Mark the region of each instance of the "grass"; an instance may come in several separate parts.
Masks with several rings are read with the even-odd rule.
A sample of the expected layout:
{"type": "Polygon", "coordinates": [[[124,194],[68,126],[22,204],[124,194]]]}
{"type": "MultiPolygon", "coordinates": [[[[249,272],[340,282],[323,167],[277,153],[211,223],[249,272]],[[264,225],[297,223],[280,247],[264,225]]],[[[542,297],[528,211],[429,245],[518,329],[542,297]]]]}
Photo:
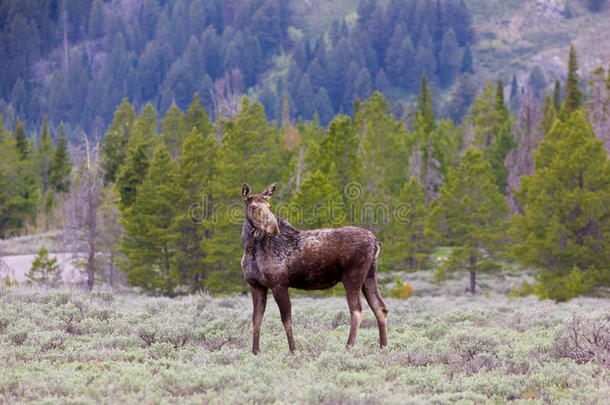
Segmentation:
{"type": "Polygon", "coordinates": [[[20,287],[0,290],[0,403],[243,403],[254,402],[303,403],[494,403],[512,401],[534,403],[606,403],[610,395],[610,300],[582,298],[560,305],[530,297],[512,300],[493,292],[488,299],[481,296],[427,296],[401,300],[387,299],[390,309],[388,349],[379,350],[377,329],[371,310],[367,310],[355,347],[347,352],[344,347],[349,328],[347,307],[344,298],[293,298],[293,326],[298,351],[290,356],[276,304],[270,298],[262,329],[260,357],[251,354],[251,303],[249,297],[217,297],[194,295],[175,299],[64,290],[34,290],[20,287]]]}

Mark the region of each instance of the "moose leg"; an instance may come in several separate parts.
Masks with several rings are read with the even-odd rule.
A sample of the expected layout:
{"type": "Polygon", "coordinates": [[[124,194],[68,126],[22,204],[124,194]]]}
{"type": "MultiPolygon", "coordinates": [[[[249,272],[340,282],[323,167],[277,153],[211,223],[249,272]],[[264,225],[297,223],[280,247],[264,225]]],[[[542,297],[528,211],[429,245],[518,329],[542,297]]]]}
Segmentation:
{"type": "Polygon", "coordinates": [[[356,340],[356,335],[364,315],[360,295],[361,293],[360,286],[355,286],[348,282],[344,282],[344,286],[345,288],[347,301],[351,316],[350,331],[346,346],[348,348],[355,345],[356,340]]]}
{"type": "Polygon", "coordinates": [[[272,290],[274,298],[279,308],[281,316],[281,319],[285,329],[288,341],[290,352],[293,353],[295,349],[295,345],[292,331],[291,308],[291,304],[287,288],[281,287],[272,290]]]}
{"type": "Polygon", "coordinates": [[[363,292],[368,303],[375,315],[378,325],[380,337],[380,346],[383,347],[387,346],[387,321],[389,310],[387,305],[384,301],[379,292],[376,278],[367,278],[363,286],[363,292]]]}
{"type": "Polygon", "coordinates": [[[253,327],[253,347],[252,351],[255,355],[260,353],[259,343],[260,339],[260,330],[262,321],[266,306],[267,298],[267,288],[260,286],[251,286],[252,295],[253,303],[253,313],[252,317],[253,327]]]}

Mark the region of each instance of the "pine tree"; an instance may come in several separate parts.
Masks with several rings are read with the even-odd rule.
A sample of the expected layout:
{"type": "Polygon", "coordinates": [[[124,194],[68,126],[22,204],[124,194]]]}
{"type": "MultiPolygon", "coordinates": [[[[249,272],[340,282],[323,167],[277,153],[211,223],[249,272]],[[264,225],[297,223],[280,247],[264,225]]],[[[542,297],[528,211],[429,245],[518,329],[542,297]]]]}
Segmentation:
{"type": "Polygon", "coordinates": [[[464,51],[460,73],[468,73],[472,74],[474,73],[473,68],[473,64],[472,55],[471,51],[470,46],[466,46],[465,50],[464,51]]]}
{"type": "Polygon", "coordinates": [[[37,172],[41,185],[42,193],[45,194],[49,187],[49,181],[54,153],[54,146],[50,135],[46,115],[43,120],[43,124],[41,132],[41,135],[38,147],[36,151],[35,162],[37,172]]]}
{"type": "Polygon", "coordinates": [[[493,172],[496,179],[496,183],[502,192],[506,189],[508,172],[504,164],[505,158],[513,147],[516,146],[511,133],[512,120],[507,108],[504,103],[503,88],[502,80],[499,79],[495,92],[491,83],[488,83],[483,93],[477,97],[472,107],[470,115],[468,119],[473,125],[474,138],[473,145],[483,150],[485,158],[490,164],[493,172]]]}
{"type": "Polygon", "coordinates": [[[418,270],[424,267],[431,248],[431,242],[424,234],[424,223],[427,213],[425,191],[416,179],[411,178],[404,183],[395,203],[389,225],[384,230],[382,236],[385,243],[384,253],[380,258],[380,268],[395,271],[418,270]]]}
{"type": "Polygon", "coordinates": [[[555,110],[556,112],[560,111],[562,102],[561,91],[561,84],[559,80],[560,79],[556,79],[554,83],[554,85],[553,98],[552,98],[555,110]]]}
{"type": "Polygon", "coordinates": [[[345,225],[346,221],[344,209],[342,202],[342,197],[328,177],[318,169],[307,177],[301,184],[299,189],[292,199],[292,208],[298,212],[295,225],[308,229],[313,229],[345,225]]]}
{"type": "Polygon", "coordinates": [[[348,220],[349,224],[361,224],[360,208],[365,199],[364,173],[357,158],[358,148],[358,139],[355,132],[352,120],[347,116],[337,115],[329,125],[328,131],[320,142],[318,149],[312,150],[310,156],[305,158],[312,163],[311,167],[320,170],[328,176],[330,181],[337,181],[333,186],[340,191],[343,202],[347,208],[348,220]],[[318,156],[311,156],[314,152],[318,156]]]}
{"type": "Polygon", "coordinates": [[[202,251],[206,254],[202,264],[209,267],[208,277],[205,281],[206,287],[214,291],[242,290],[240,263],[242,248],[240,233],[243,222],[243,210],[240,195],[241,183],[248,182],[253,190],[264,190],[269,184],[282,179],[282,162],[280,136],[276,128],[270,125],[266,119],[263,107],[257,103],[252,103],[247,97],[242,100],[242,106],[235,120],[224,124],[224,132],[215,162],[216,174],[211,188],[215,211],[209,220],[204,220],[202,224],[202,232],[208,232],[209,238],[202,238],[202,251]]]}
{"type": "Polygon", "coordinates": [[[45,284],[50,282],[56,285],[61,279],[61,275],[59,267],[57,263],[57,258],[50,258],[48,250],[43,245],[34,259],[34,260],[30,269],[25,275],[28,284],[36,283],[45,284]]]}
{"type": "Polygon", "coordinates": [[[560,111],[560,115],[563,120],[566,120],[571,113],[581,107],[582,103],[582,92],[579,87],[578,63],[577,58],[576,51],[573,45],[571,45],[569,54],[568,67],[568,71],[565,86],[565,97],[560,111]]]}
{"type": "Polygon", "coordinates": [[[534,174],[523,178],[521,191],[518,195],[525,214],[513,216],[512,236],[515,241],[514,253],[521,263],[539,269],[537,292],[541,297],[562,301],[590,291],[596,285],[608,285],[610,278],[607,264],[610,258],[610,163],[601,141],[596,140],[591,127],[580,112],[574,112],[564,121],[557,121],[534,154],[536,170],[534,174]]]}
{"type": "Polygon", "coordinates": [[[176,267],[181,283],[188,286],[191,292],[203,289],[205,285],[204,281],[207,275],[207,267],[202,264],[205,254],[201,248],[201,238],[210,238],[211,234],[201,229],[201,223],[211,218],[213,201],[213,185],[214,163],[218,145],[212,134],[203,135],[199,131],[197,126],[193,126],[191,132],[183,144],[177,174],[177,184],[179,191],[177,198],[179,208],[172,223],[172,231],[176,237],[174,243],[176,247],[176,267]]]}
{"type": "Polygon", "coordinates": [[[419,93],[417,98],[416,105],[418,113],[422,115],[421,126],[423,132],[427,134],[431,133],[434,128],[435,117],[434,110],[432,104],[432,97],[430,89],[427,85],[426,73],[423,73],[422,76],[419,93]]]}
{"type": "Polygon", "coordinates": [[[70,176],[72,168],[69,157],[67,147],[67,142],[64,135],[63,122],[60,126],[59,134],[51,165],[49,180],[50,186],[57,192],[68,192],[70,185],[70,176]]]}
{"type": "MultiPolygon", "coordinates": [[[[460,68],[459,61],[459,56],[460,50],[455,33],[451,28],[443,35],[442,43],[439,54],[439,74],[443,87],[447,87],[452,83],[460,68]]],[[[464,70],[472,71],[472,60],[470,60],[470,66],[462,66],[464,70]]],[[[463,64],[468,64],[468,61],[463,61],[463,64]]]]}
{"type": "Polygon", "coordinates": [[[102,166],[105,172],[105,179],[106,183],[110,182],[114,182],[119,171],[119,168],[125,158],[127,144],[136,116],[134,108],[125,97],[115,111],[113,121],[104,137],[103,148],[102,147],[103,159],[102,166]]]}
{"type": "Polygon", "coordinates": [[[547,134],[551,129],[554,122],[557,117],[558,112],[555,108],[555,104],[554,101],[548,93],[545,98],[545,101],[543,105],[541,126],[544,134],[547,134]]]}
{"type": "Polygon", "coordinates": [[[470,292],[475,294],[476,273],[490,270],[494,268],[493,258],[500,250],[506,227],[504,219],[508,212],[507,204],[496,184],[488,163],[480,150],[470,148],[463,155],[459,166],[455,169],[450,170],[447,181],[441,190],[439,200],[433,203],[425,226],[428,237],[434,238],[439,244],[453,247],[448,265],[454,269],[464,269],[470,272],[470,292]]]}
{"type": "Polygon", "coordinates": [[[185,124],[184,126],[188,133],[194,128],[197,128],[197,131],[205,136],[213,132],[213,125],[210,121],[206,110],[202,108],[200,98],[198,93],[195,93],[187,111],[185,118],[184,116],[185,124]]]}
{"type": "Polygon", "coordinates": [[[29,148],[30,150],[29,142],[26,135],[23,122],[17,120],[15,125],[14,136],[16,144],[17,149],[19,153],[20,160],[25,161],[29,156],[29,148]]]}
{"type": "Polygon", "coordinates": [[[33,222],[37,203],[39,198],[39,189],[29,161],[22,159],[22,152],[17,144],[17,140],[4,127],[2,117],[0,114],[0,237],[5,238],[19,234],[20,229],[28,222],[33,222]]]}
{"type": "Polygon", "coordinates": [[[118,192],[120,196],[120,205],[123,210],[132,206],[136,200],[137,191],[144,179],[148,170],[150,164],[147,155],[148,145],[142,142],[129,148],[126,159],[119,172],[116,181],[118,192]]]}
{"type": "MultiPolygon", "coordinates": [[[[366,191],[372,204],[382,204],[386,207],[391,208],[393,197],[397,196],[404,182],[408,169],[404,163],[408,159],[407,132],[403,122],[395,120],[391,113],[388,101],[380,93],[375,92],[371,98],[365,101],[354,117],[355,130],[360,139],[360,144],[358,156],[366,178],[366,191]]],[[[368,216],[375,216],[367,218],[367,226],[376,230],[383,226],[386,218],[378,218],[382,213],[377,210],[373,210],[368,216]]]]}
{"type": "Polygon", "coordinates": [[[171,230],[172,221],[176,214],[176,197],[177,193],[175,165],[165,145],[161,144],[155,149],[149,170],[137,193],[133,209],[128,211],[124,217],[125,237],[123,243],[123,250],[129,262],[124,268],[130,283],[147,291],[171,295],[175,293],[177,278],[173,240],[174,236],[171,230]]]}
{"type": "Polygon", "coordinates": [[[182,150],[182,145],[186,136],[190,133],[190,129],[187,130],[185,126],[185,117],[183,112],[179,110],[175,103],[172,103],[161,122],[162,128],[161,139],[166,145],[173,159],[176,159],[180,154],[182,150]]]}

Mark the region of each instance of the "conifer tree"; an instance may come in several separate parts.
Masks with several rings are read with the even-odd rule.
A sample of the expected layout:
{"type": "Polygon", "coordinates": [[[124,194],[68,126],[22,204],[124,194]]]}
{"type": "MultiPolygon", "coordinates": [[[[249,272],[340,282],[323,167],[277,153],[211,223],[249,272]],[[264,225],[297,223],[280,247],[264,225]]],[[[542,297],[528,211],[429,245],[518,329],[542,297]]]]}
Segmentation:
{"type": "Polygon", "coordinates": [[[568,67],[568,71],[565,86],[565,96],[560,110],[562,119],[566,120],[571,113],[581,107],[582,103],[582,92],[579,87],[578,63],[577,58],[576,51],[573,45],[571,45],[569,53],[568,67]]]}
{"type": "Polygon", "coordinates": [[[38,147],[36,151],[35,162],[37,172],[41,185],[42,193],[45,194],[49,187],[49,180],[54,152],[54,146],[50,135],[46,115],[43,120],[43,127],[42,125],[41,135],[38,147]]]}
{"type": "Polygon", "coordinates": [[[143,144],[138,144],[129,149],[125,162],[121,168],[116,182],[120,198],[120,204],[123,209],[130,207],[135,201],[138,187],[143,181],[149,167],[149,161],[147,157],[147,147],[143,144]]]}
{"type": "Polygon", "coordinates": [[[307,177],[301,184],[299,189],[293,198],[292,205],[298,213],[295,225],[307,229],[313,229],[346,225],[346,219],[341,195],[327,176],[318,169],[307,177]]]}
{"type": "Polygon", "coordinates": [[[473,68],[473,64],[472,55],[471,51],[470,46],[467,45],[464,51],[461,68],[460,71],[462,73],[468,73],[472,74],[474,73],[473,68]]]}
{"type": "Polygon", "coordinates": [[[450,170],[447,181],[441,190],[439,200],[433,202],[426,224],[427,235],[435,239],[439,244],[453,247],[448,264],[454,269],[464,269],[470,272],[470,293],[475,294],[476,273],[493,269],[493,258],[500,250],[506,227],[504,219],[508,212],[506,201],[497,186],[489,164],[483,157],[481,150],[470,148],[463,155],[459,166],[455,169],[450,170]]]}
{"type": "Polygon", "coordinates": [[[185,122],[184,126],[187,132],[190,133],[194,127],[197,128],[197,131],[205,136],[213,132],[213,125],[210,121],[206,110],[202,108],[200,98],[198,93],[195,93],[191,103],[184,118],[185,122]]]}
{"type": "Polygon", "coordinates": [[[263,190],[270,184],[281,179],[282,172],[280,135],[276,129],[268,123],[262,105],[251,102],[247,97],[242,100],[242,106],[235,120],[224,124],[224,132],[216,160],[216,173],[212,186],[215,211],[209,220],[204,220],[201,229],[209,234],[210,238],[202,238],[202,249],[205,255],[203,262],[209,268],[208,277],[205,282],[207,288],[218,291],[240,290],[241,277],[240,262],[242,247],[240,233],[243,222],[243,203],[240,197],[240,188],[243,182],[248,182],[253,190],[263,190]]]}
{"type": "Polygon", "coordinates": [[[536,170],[533,175],[524,177],[518,198],[523,207],[524,214],[513,216],[512,234],[515,241],[514,254],[522,264],[538,268],[538,285],[536,291],[543,298],[549,298],[562,301],[590,291],[596,285],[608,285],[610,278],[607,264],[610,260],[610,164],[601,141],[596,140],[591,127],[580,112],[570,114],[566,121],[557,121],[534,154],[536,170]]]}
{"type": "Polygon", "coordinates": [[[188,130],[185,126],[185,117],[183,112],[177,107],[175,103],[172,103],[161,122],[162,127],[161,138],[166,145],[173,159],[176,159],[180,154],[182,150],[182,145],[186,137],[190,132],[190,127],[188,130]]]}
{"type": "Polygon", "coordinates": [[[425,190],[415,178],[411,178],[404,183],[393,206],[389,225],[384,230],[382,235],[385,243],[384,253],[380,258],[380,268],[397,271],[422,269],[431,249],[431,240],[424,235],[424,223],[427,213],[425,190]]]}
{"type": "Polygon", "coordinates": [[[30,161],[22,160],[21,151],[17,145],[17,140],[4,127],[2,117],[0,114],[0,237],[5,238],[16,235],[25,223],[34,219],[35,209],[39,196],[39,190],[31,169],[30,161]]]}
{"type": "Polygon", "coordinates": [[[541,126],[544,134],[547,134],[550,130],[554,122],[557,117],[558,112],[555,108],[554,97],[553,99],[548,93],[545,98],[545,101],[543,105],[541,126]]]}
{"type": "Polygon", "coordinates": [[[24,161],[24,160],[28,159],[29,155],[29,142],[26,135],[23,122],[17,120],[14,131],[14,136],[20,160],[24,161]]]}
{"type": "Polygon", "coordinates": [[[496,183],[502,192],[506,189],[508,172],[504,164],[506,157],[512,148],[516,146],[510,130],[512,122],[508,109],[504,103],[503,90],[503,84],[499,79],[495,92],[491,83],[488,83],[483,93],[478,96],[473,104],[469,118],[468,118],[473,125],[474,139],[473,145],[483,150],[485,158],[490,164],[496,180],[496,183]]]}
{"type": "Polygon", "coordinates": [[[154,150],[150,168],[136,195],[133,209],[128,211],[123,218],[125,231],[125,237],[123,243],[123,250],[129,262],[124,268],[130,283],[147,291],[171,295],[175,293],[177,278],[175,260],[175,251],[173,241],[174,236],[171,230],[172,221],[176,214],[176,197],[177,193],[175,165],[165,145],[161,144],[154,150]]]}
{"type": "Polygon", "coordinates": [[[363,171],[357,158],[359,142],[355,132],[352,120],[347,116],[337,115],[330,124],[327,132],[320,142],[319,147],[311,153],[317,153],[316,157],[307,157],[308,160],[313,162],[313,168],[319,169],[328,176],[329,180],[337,182],[332,185],[339,191],[346,207],[350,207],[347,213],[347,219],[350,224],[361,224],[360,209],[365,199],[365,179],[363,171]]]}
{"type": "Polygon", "coordinates": [[[67,147],[67,142],[64,134],[63,123],[60,125],[59,134],[51,165],[49,180],[50,186],[57,192],[68,192],[70,185],[70,175],[72,168],[69,157],[67,147]]]}
{"type": "Polygon", "coordinates": [[[39,250],[37,255],[34,260],[30,269],[25,275],[28,284],[36,283],[45,284],[51,282],[56,285],[61,279],[61,275],[59,267],[57,263],[57,258],[49,258],[49,252],[43,245],[39,250]]]}
{"type": "Polygon", "coordinates": [[[134,108],[125,97],[115,111],[113,121],[104,137],[102,151],[103,159],[102,166],[105,172],[105,183],[114,182],[125,157],[127,144],[136,116],[134,108]]]}
{"type": "Polygon", "coordinates": [[[554,83],[554,88],[552,102],[553,100],[554,107],[556,112],[560,111],[562,102],[561,91],[561,85],[559,79],[556,79],[554,83]]]}
{"type": "Polygon", "coordinates": [[[375,92],[371,98],[365,101],[354,117],[355,129],[360,139],[359,157],[367,180],[367,192],[375,201],[389,203],[392,197],[398,195],[407,173],[407,168],[403,163],[408,159],[407,132],[403,122],[395,120],[391,113],[389,103],[380,92],[375,92]]]}
{"type": "Polygon", "coordinates": [[[205,135],[201,133],[197,126],[193,126],[189,135],[182,146],[182,153],[179,160],[177,175],[177,186],[179,190],[177,197],[178,209],[172,223],[172,230],[175,236],[177,272],[181,283],[188,286],[191,291],[202,290],[205,286],[204,281],[207,275],[207,267],[202,264],[205,254],[201,247],[201,238],[210,238],[212,233],[201,229],[201,223],[211,218],[213,201],[213,190],[214,158],[217,151],[218,143],[211,133],[205,135]]]}

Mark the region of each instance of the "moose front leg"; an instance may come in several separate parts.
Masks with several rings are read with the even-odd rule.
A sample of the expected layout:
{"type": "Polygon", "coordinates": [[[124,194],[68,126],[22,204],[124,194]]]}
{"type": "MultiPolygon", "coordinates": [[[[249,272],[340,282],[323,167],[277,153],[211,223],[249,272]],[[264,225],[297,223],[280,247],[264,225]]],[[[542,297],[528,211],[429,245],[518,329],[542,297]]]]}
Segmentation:
{"type": "Polygon", "coordinates": [[[272,290],[274,298],[279,308],[281,316],[281,319],[285,329],[288,341],[290,352],[293,353],[295,349],[295,345],[292,331],[291,308],[291,304],[287,287],[279,287],[272,290]]]}
{"type": "Polygon", "coordinates": [[[252,317],[253,327],[253,345],[252,352],[256,355],[260,353],[260,349],[259,345],[260,339],[260,330],[262,321],[266,306],[267,298],[267,288],[260,286],[251,286],[253,303],[253,313],[252,317]]]}

